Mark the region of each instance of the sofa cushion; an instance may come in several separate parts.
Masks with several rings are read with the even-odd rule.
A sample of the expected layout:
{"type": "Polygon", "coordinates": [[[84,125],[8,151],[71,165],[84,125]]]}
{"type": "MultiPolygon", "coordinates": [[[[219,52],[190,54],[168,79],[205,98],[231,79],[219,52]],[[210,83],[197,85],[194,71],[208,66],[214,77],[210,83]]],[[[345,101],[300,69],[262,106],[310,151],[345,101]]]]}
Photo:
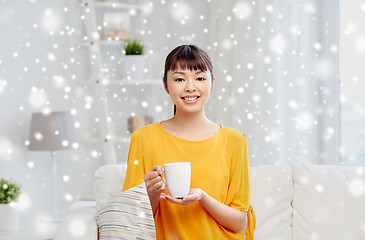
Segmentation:
{"type": "Polygon", "coordinates": [[[149,200],[144,183],[137,186],[116,194],[102,207],[97,211],[96,218],[98,227],[99,239],[152,239],[150,240],[156,239],[155,229],[153,215],[149,200]]]}
{"type": "Polygon", "coordinates": [[[288,166],[282,166],[270,165],[268,166],[250,167],[251,191],[251,202],[256,214],[256,229],[254,235],[256,240],[291,240],[292,236],[291,227],[291,221],[292,209],[291,205],[292,197],[292,179],[291,168],[288,166]]]}
{"type": "Polygon", "coordinates": [[[122,192],[127,166],[126,164],[109,164],[100,167],[96,170],[95,174],[94,195],[97,209],[99,209],[103,206],[118,192],[122,192]]]}
{"type": "Polygon", "coordinates": [[[294,190],[293,205],[293,240],[329,239],[333,240],[358,239],[365,239],[365,168],[352,166],[336,166],[304,164],[300,164],[293,167],[294,190]]]}

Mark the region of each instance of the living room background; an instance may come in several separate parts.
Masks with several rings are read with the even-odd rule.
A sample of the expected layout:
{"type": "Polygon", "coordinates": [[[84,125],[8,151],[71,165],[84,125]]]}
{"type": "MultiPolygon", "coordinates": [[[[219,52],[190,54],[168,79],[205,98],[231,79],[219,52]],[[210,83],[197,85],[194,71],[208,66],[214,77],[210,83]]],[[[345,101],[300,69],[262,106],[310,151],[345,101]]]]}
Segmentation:
{"type": "MultiPolygon", "coordinates": [[[[213,121],[236,128],[248,136],[251,165],[272,164],[289,164],[297,162],[340,164],[363,164],[365,134],[360,125],[365,121],[363,93],[365,73],[360,63],[364,61],[364,33],[360,26],[360,19],[364,18],[365,5],[362,1],[334,3],[333,1],[240,1],[145,1],[146,5],[143,9],[145,29],[143,40],[146,47],[148,78],[161,81],[164,57],[174,47],[181,44],[195,44],[207,50],[214,61],[216,86],[206,112],[213,121]]],[[[32,112],[71,110],[78,128],[90,127],[87,122],[92,120],[91,131],[97,116],[93,94],[76,81],[83,81],[88,72],[86,65],[85,49],[78,47],[85,34],[82,10],[75,1],[13,0],[3,0],[0,4],[0,28],[2,35],[0,50],[0,108],[3,112],[0,121],[0,177],[11,178],[21,184],[23,193],[18,204],[26,217],[35,218],[51,214],[52,204],[52,164],[50,152],[29,152],[26,145],[32,112]]],[[[104,163],[102,149],[99,143],[84,143],[80,141],[77,148],[55,153],[58,164],[58,193],[60,213],[65,212],[72,201],[82,198],[92,198],[94,171],[104,163]]],[[[137,89],[116,93],[128,98],[122,101],[120,111],[127,111],[127,115],[136,110],[128,107],[128,103],[134,103],[139,107],[143,105],[157,113],[153,121],[160,121],[171,116],[173,109],[167,100],[161,84],[144,90],[147,97],[150,90],[157,93],[151,98],[141,98],[137,89]]],[[[129,142],[118,144],[117,151],[118,162],[126,162],[129,142]]],[[[117,65],[119,59],[113,60],[114,53],[110,49],[110,59],[117,65]]]]}

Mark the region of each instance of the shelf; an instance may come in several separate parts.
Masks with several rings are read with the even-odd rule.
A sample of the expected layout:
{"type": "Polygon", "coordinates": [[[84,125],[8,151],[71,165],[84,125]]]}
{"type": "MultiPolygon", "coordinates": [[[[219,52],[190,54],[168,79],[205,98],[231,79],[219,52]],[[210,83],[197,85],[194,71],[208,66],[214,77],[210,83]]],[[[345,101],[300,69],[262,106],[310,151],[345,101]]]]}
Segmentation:
{"type": "MultiPolygon", "coordinates": [[[[129,10],[133,9],[140,10],[141,8],[141,6],[137,4],[127,3],[122,2],[118,1],[94,1],[93,5],[94,5],[95,8],[104,8],[123,9],[129,10]]],[[[80,4],[81,7],[86,7],[88,6],[88,2],[86,1],[82,1],[80,4]]]]}
{"type": "Polygon", "coordinates": [[[80,45],[78,46],[85,47],[89,47],[98,44],[102,47],[110,46],[114,47],[116,46],[120,46],[122,47],[125,41],[123,40],[94,40],[90,41],[84,40],[78,44],[80,45]]]}
{"type": "MultiPolygon", "coordinates": [[[[78,142],[81,143],[99,143],[104,141],[104,139],[95,137],[93,138],[89,138],[81,137],[78,142]]],[[[125,136],[123,137],[118,137],[112,138],[108,141],[110,142],[117,143],[129,143],[130,141],[131,136],[125,136]]]]}
{"type": "Polygon", "coordinates": [[[94,4],[95,7],[102,8],[108,8],[125,9],[141,9],[141,7],[139,5],[135,4],[127,3],[116,1],[95,1],[94,4]]]}
{"type": "MultiPolygon", "coordinates": [[[[104,142],[104,139],[100,137],[79,137],[78,140],[79,143],[97,143],[104,142]]],[[[132,135],[131,134],[129,135],[114,137],[112,137],[112,138],[108,140],[108,142],[121,143],[126,143],[130,142],[130,139],[132,135]]]]}
{"type": "MultiPolygon", "coordinates": [[[[81,85],[85,88],[95,88],[95,92],[91,90],[95,96],[96,108],[101,118],[106,118],[111,115],[109,109],[109,103],[113,108],[118,103],[110,101],[103,101],[111,96],[109,93],[122,90],[124,93],[128,85],[132,91],[137,90],[153,89],[150,86],[157,84],[162,85],[162,79],[146,79],[144,74],[129,76],[127,70],[122,69],[118,69],[122,62],[120,58],[124,57],[123,48],[125,44],[125,40],[117,38],[108,39],[109,34],[102,34],[104,27],[98,27],[102,24],[101,20],[105,19],[104,14],[117,14],[123,15],[122,20],[127,21],[125,18],[129,17],[128,24],[131,38],[144,38],[140,28],[144,29],[143,18],[143,14],[144,2],[136,0],[78,0],[77,4],[84,12],[86,36],[75,43],[77,49],[82,51],[89,52],[90,68],[91,71],[82,78],[76,80],[76,83],[81,85]],[[108,54],[117,54],[117,61],[112,61],[108,60],[108,54]],[[109,67],[109,63],[116,69],[110,72],[104,71],[105,66],[109,67]],[[133,86],[137,86],[135,90],[133,86]]],[[[112,123],[107,121],[100,122],[99,131],[96,130],[90,134],[84,133],[79,136],[79,143],[88,144],[101,145],[105,163],[116,163],[116,152],[116,148],[129,143],[131,136],[128,131],[118,131],[114,129],[112,123]],[[112,136],[105,141],[105,132],[109,132],[112,136]]],[[[142,69],[136,73],[144,73],[142,69]]]]}
{"type": "MultiPolygon", "coordinates": [[[[101,80],[101,84],[106,85],[104,86],[113,85],[133,85],[137,86],[142,85],[160,85],[162,84],[162,80],[160,79],[152,79],[138,80],[134,80],[116,79],[105,79],[105,81],[101,80]]],[[[78,81],[76,82],[80,84],[87,85],[96,84],[96,79],[91,79],[89,80],[78,81]]]]}

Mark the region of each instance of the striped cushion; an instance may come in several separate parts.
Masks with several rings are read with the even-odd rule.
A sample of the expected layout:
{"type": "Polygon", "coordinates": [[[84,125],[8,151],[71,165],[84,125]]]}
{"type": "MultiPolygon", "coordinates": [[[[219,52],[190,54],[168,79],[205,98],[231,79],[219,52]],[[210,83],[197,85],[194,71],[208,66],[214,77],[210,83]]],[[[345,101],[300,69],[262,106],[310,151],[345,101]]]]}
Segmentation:
{"type": "Polygon", "coordinates": [[[96,217],[99,234],[99,239],[156,239],[153,215],[149,200],[144,183],[142,184],[117,194],[109,200],[109,202],[100,208],[97,212],[96,217]]]}

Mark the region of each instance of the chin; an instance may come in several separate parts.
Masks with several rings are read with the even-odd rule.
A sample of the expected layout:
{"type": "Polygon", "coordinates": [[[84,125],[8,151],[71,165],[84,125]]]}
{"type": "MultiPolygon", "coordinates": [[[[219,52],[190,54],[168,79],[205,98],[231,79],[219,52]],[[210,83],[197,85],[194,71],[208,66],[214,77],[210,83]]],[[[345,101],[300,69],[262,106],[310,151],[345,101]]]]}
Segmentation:
{"type": "Polygon", "coordinates": [[[198,113],[203,111],[204,110],[200,108],[198,109],[191,109],[181,108],[176,111],[180,111],[186,113],[193,113],[191,114],[195,113],[198,113]]]}

